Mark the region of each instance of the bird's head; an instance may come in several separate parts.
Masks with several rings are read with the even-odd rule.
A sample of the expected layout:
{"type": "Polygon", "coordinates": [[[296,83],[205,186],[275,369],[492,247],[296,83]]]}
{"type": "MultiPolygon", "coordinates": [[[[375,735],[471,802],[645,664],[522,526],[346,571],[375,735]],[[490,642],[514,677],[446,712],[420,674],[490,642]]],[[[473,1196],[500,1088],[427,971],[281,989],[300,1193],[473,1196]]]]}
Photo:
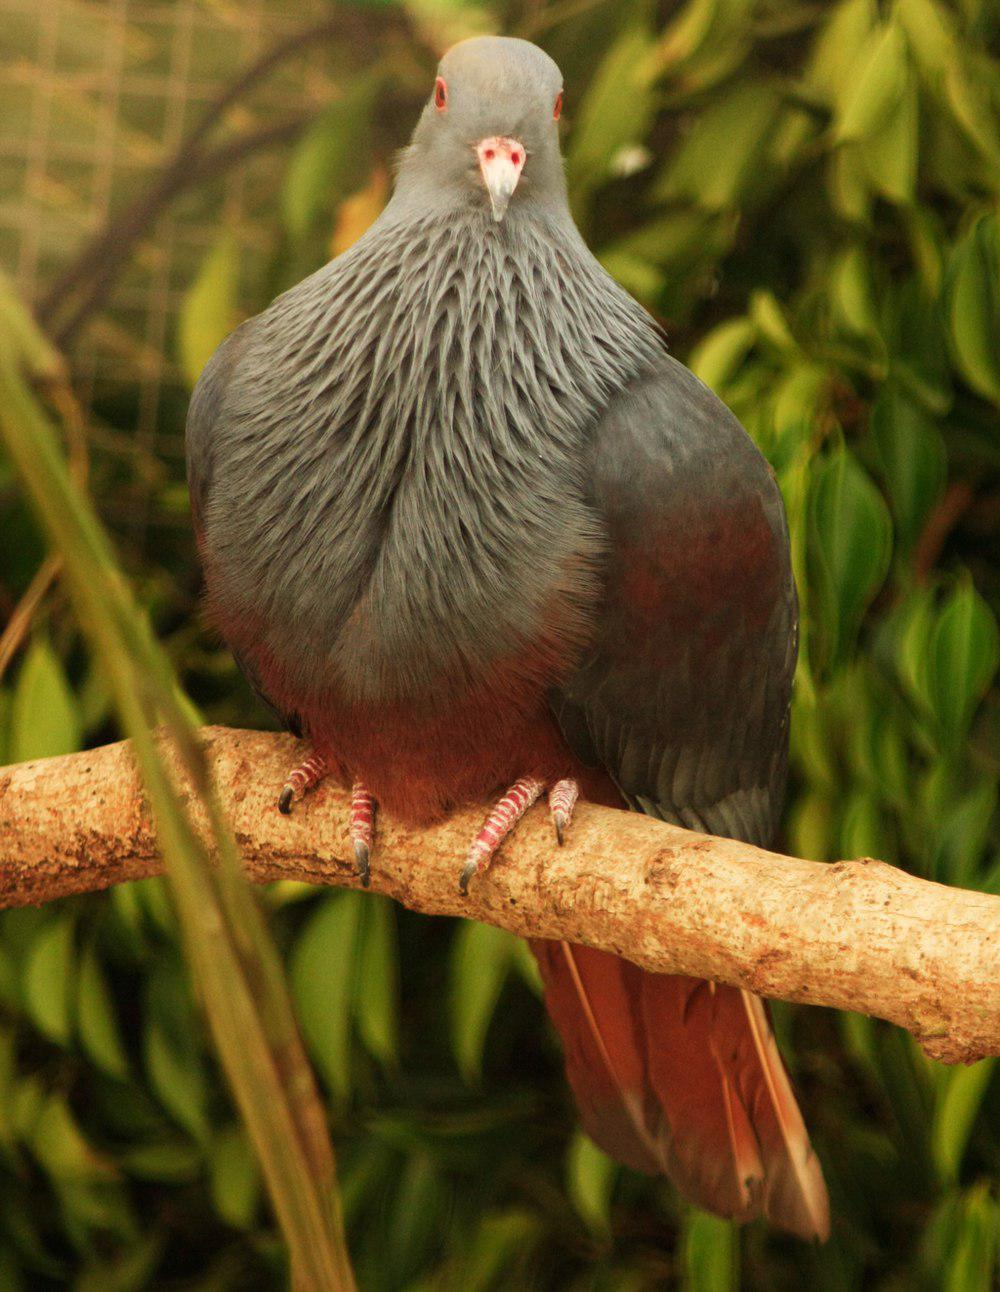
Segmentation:
{"type": "Polygon", "coordinates": [[[480,204],[500,223],[513,203],[565,192],[557,126],[562,106],[562,76],[553,59],[528,41],[502,37],[478,37],[463,41],[445,53],[400,171],[400,181],[456,205],[480,204]]]}

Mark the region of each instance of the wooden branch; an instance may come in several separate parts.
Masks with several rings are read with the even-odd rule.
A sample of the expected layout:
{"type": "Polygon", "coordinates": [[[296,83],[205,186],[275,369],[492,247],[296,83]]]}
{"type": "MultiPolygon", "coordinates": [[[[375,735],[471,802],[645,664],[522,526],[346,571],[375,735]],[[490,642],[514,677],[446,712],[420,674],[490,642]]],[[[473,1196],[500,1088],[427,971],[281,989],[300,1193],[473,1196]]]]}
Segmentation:
{"type": "MultiPolygon", "coordinates": [[[[468,844],[481,823],[482,810],[468,810],[422,832],[379,816],[371,887],[420,912],[474,917],[527,937],[564,938],[616,952],[649,969],[712,978],[768,996],[879,1015],[911,1031],[931,1056],[951,1063],[1000,1053],[1000,897],[933,884],[872,859],[824,864],[784,857],[738,842],[696,834],[631,813],[580,804],[565,847],[557,848],[543,807],[531,810],[486,874],[473,880],[468,898],[459,896],[457,880],[468,844]]],[[[0,770],[0,907],[33,904],[157,874],[161,868],[154,833],[128,745],[123,744],[0,770]]],[[[286,735],[207,728],[204,742],[249,875],[256,883],[282,879],[353,887],[353,852],[348,839],[348,794],[335,785],[322,785],[286,818],[275,809],[277,793],[289,768],[302,756],[300,744],[286,735]]]]}

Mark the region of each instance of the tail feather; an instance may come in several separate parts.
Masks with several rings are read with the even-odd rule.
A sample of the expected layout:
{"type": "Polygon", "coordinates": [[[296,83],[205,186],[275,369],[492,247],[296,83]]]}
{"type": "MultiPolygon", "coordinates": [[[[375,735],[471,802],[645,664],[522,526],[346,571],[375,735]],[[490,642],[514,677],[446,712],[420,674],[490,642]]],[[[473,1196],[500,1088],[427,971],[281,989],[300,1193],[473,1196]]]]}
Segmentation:
{"type": "Polygon", "coordinates": [[[645,1097],[645,1077],[642,1053],[642,1021],[639,1015],[638,968],[623,960],[565,942],[536,941],[531,944],[545,979],[547,1007],[554,1018],[572,1025],[561,1029],[566,1050],[567,1073],[585,1128],[592,1138],[620,1161],[645,1173],[661,1171],[659,1149],[649,1129],[645,1097]]]}
{"type": "Polygon", "coordinates": [[[740,996],[757,1053],[767,1095],[758,1087],[758,1095],[763,1106],[754,1116],[765,1160],[766,1184],[765,1213],[776,1212],[796,1219],[788,1227],[799,1233],[825,1239],[829,1232],[829,1203],[821,1168],[812,1146],[768,1019],[764,1001],[746,991],[740,991],[740,996]]]}
{"type": "Polygon", "coordinates": [[[608,953],[561,943],[537,942],[532,945],[543,972],[548,1009],[564,1041],[568,1077],[587,1133],[610,1154],[643,1172],[669,1175],[690,1200],[705,1208],[741,1221],[762,1214],[777,1224],[807,1238],[826,1238],[829,1229],[828,1204],[824,1183],[762,1003],[748,992],[691,978],[648,973],[608,953]]]}

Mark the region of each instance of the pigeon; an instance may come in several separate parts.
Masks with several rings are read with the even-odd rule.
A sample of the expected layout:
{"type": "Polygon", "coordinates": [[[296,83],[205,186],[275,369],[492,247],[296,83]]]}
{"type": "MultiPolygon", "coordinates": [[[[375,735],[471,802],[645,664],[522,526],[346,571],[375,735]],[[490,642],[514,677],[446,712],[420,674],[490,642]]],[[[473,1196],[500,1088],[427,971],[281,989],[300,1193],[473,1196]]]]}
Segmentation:
{"type": "MultiPolygon", "coordinates": [[[[463,891],[476,881],[525,810],[544,797],[559,841],[567,834],[578,795],[698,830],[763,845],[772,837],[784,794],[791,681],[797,653],[797,607],[784,509],[773,473],[734,415],[668,351],[659,325],[601,268],[572,221],[559,139],[563,78],[551,57],[525,40],[481,36],[459,43],[443,56],[383,213],[354,245],[235,330],[210,358],[191,399],[187,428],[188,481],[209,613],[254,689],[309,749],[277,795],[283,812],[326,776],[352,787],[349,828],[361,881],[368,883],[378,810],[420,827],[463,805],[494,802],[455,875],[463,891]]],[[[682,976],[652,974],[606,951],[542,940],[533,944],[583,1127],[596,1143],[629,1168],[670,1178],[692,1203],[740,1222],[760,1215],[809,1240],[827,1236],[827,1190],[761,1000],[746,991],[682,976]]]]}

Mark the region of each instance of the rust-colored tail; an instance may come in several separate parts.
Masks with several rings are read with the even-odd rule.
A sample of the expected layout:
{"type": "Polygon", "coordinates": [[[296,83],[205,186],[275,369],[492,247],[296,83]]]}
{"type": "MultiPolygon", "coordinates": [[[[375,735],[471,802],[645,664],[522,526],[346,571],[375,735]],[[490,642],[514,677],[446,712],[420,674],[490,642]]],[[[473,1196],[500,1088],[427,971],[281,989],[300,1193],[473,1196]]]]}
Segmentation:
{"type": "Polygon", "coordinates": [[[545,983],[547,1007],[564,1041],[568,1076],[586,1131],[602,1148],[626,1164],[650,1174],[668,1174],[691,1202],[725,1216],[744,1221],[758,1215],[809,1240],[828,1237],[829,1209],[825,1184],[760,999],[745,991],[687,977],[649,973],[609,953],[561,942],[533,942],[545,983]]]}

